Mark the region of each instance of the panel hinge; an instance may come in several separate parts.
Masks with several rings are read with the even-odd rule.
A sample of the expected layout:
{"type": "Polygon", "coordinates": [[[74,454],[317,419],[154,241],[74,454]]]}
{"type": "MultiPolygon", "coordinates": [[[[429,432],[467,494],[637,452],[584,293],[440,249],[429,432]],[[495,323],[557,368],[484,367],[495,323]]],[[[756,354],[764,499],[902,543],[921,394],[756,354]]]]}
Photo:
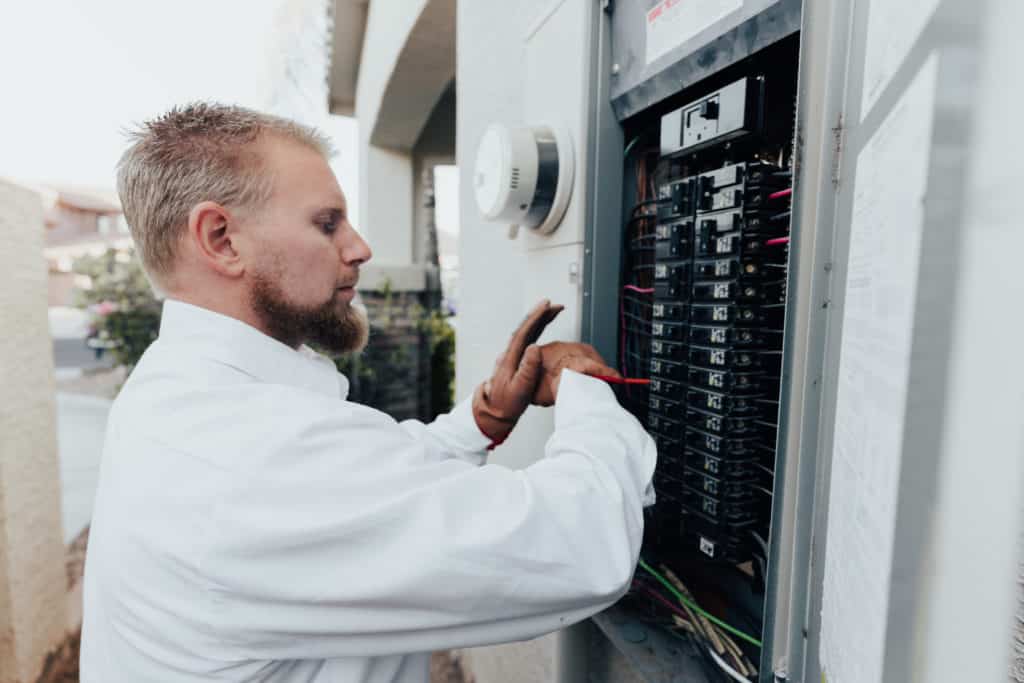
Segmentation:
{"type": "Polygon", "coordinates": [[[841,159],[844,129],[842,113],[840,115],[837,124],[832,128],[833,140],[833,147],[832,182],[834,187],[838,188],[840,181],[841,159]]]}

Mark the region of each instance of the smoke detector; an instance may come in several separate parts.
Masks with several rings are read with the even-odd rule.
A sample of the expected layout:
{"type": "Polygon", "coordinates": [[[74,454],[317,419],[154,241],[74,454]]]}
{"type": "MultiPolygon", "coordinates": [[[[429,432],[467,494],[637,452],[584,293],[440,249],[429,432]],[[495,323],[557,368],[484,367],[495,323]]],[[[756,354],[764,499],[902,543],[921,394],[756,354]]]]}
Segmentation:
{"type": "Polygon", "coordinates": [[[544,234],[554,232],[563,217],[571,195],[574,172],[572,141],[566,128],[549,125],[510,127],[493,123],[486,129],[478,147],[474,173],[474,190],[479,209],[488,220],[510,224],[510,238],[515,236],[520,225],[544,234]]]}

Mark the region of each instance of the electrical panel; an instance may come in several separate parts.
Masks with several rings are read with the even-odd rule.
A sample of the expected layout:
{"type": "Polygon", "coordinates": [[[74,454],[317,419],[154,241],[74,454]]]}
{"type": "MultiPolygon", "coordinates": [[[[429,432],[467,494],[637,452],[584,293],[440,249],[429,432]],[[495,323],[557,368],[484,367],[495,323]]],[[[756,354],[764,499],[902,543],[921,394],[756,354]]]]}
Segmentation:
{"type": "MultiPolygon", "coordinates": [[[[628,122],[624,180],[624,224],[618,364],[623,375],[641,380],[620,389],[620,401],[642,421],[656,442],[660,459],[653,480],[658,502],[646,511],[644,556],[657,562],[666,573],[662,578],[645,567],[630,594],[631,604],[668,630],[693,627],[694,614],[681,615],[661,591],[666,576],[677,589],[692,589],[691,600],[718,606],[730,629],[708,633],[703,624],[688,632],[694,657],[705,657],[707,647],[725,646],[718,654],[745,679],[757,676],[770,544],[787,294],[793,167],[794,107],[799,43],[792,38],[679,93],[628,122]]],[[[722,671],[718,661],[705,662],[710,681],[722,671]]]]}

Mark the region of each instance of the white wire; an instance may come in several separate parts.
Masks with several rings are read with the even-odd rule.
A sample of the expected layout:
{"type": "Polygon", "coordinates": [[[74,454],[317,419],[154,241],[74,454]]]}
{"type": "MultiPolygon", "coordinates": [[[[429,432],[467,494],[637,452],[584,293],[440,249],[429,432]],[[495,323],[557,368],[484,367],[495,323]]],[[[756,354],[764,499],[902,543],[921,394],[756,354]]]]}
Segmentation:
{"type": "Polygon", "coordinates": [[[741,683],[750,683],[749,679],[743,676],[738,672],[727,664],[724,660],[719,657],[711,647],[707,647],[708,652],[716,663],[728,676],[741,683]]]}

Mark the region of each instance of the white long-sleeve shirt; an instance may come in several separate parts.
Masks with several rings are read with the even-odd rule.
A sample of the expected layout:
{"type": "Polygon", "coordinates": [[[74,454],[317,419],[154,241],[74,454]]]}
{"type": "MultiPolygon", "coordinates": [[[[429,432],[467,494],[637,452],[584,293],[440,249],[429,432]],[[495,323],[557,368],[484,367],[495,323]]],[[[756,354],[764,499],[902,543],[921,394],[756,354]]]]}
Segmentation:
{"type": "Polygon", "coordinates": [[[521,471],[484,463],[488,439],[479,432],[466,401],[428,426],[415,421],[397,422],[381,412],[346,400],[348,384],[329,360],[306,349],[295,351],[239,321],[188,304],[167,301],[158,339],[146,352],[117,398],[110,415],[85,571],[81,680],[85,683],[224,681],[426,683],[430,651],[531,638],[583,619],[617,600],[628,586],[641,544],[642,513],[656,459],[654,442],[601,381],[564,371],[555,405],[555,428],[541,460],[521,471]]]}

